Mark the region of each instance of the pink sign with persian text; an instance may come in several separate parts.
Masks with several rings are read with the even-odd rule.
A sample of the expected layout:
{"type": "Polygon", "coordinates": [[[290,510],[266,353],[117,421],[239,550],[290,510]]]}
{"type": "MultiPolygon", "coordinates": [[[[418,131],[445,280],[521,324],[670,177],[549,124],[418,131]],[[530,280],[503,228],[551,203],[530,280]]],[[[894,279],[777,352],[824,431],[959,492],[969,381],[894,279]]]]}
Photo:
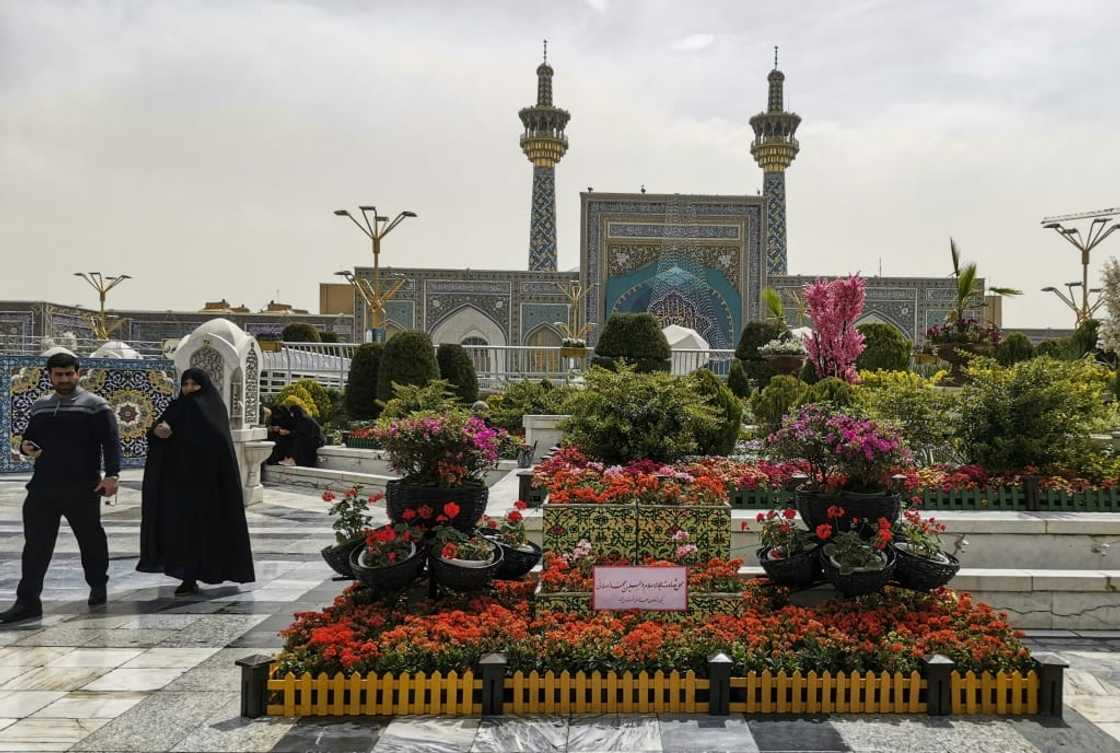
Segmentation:
{"type": "Polygon", "coordinates": [[[683,611],[687,609],[688,587],[686,567],[653,567],[597,566],[593,571],[592,609],[597,610],[624,611],[634,609],[652,611],[683,611]]]}

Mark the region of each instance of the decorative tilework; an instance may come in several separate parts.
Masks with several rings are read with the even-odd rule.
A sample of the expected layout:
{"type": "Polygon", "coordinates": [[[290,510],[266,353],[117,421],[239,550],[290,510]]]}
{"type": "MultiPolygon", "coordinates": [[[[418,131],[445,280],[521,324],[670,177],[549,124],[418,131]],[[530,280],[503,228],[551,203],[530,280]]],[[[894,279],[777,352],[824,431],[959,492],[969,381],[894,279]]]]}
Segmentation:
{"type": "Polygon", "coordinates": [[[568,322],[568,304],[536,303],[523,303],[521,307],[521,332],[523,336],[531,332],[537,327],[542,324],[550,325],[556,322],[568,322]]]}
{"type": "Polygon", "coordinates": [[[736,240],[740,240],[740,225],[703,224],[693,224],[671,225],[663,223],[647,223],[607,222],[607,234],[609,238],[662,239],[662,238],[736,240]]]}
{"type": "MultiPolygon", "coordinates": [[[[695,262],[699,266],[718,270],[725,275],[733,285],[738,286],[739,282],[741,263],[739,247],[732,245],[720,245],[716,246],[686,246],[675,249],[674,253],[695,262]]],[[[662,253],[662,247],[648,244],[640,245],[609,244],[607,251],[607,265],[609,274],[614,275],[624,274],[656,261],[662,253]]]]}
{"type": "MultiPolygon", "coordinates": [[[[82,387],[104,397],[116,414],[120,431],[124,466],[142,466],[147,449],[146,432],[171,401],[176,391],[175,369],[172,362],[165,360],[131,360],[82,358],[84,372],[82,387]]],[[[29,419],[31,406],[36,399],[50,392],[49,378],[40,356],[0,356],[0,437],[6,438],[7,449],[0,451],[0,473],[28,471],[33,467],[18,454],[18,446],[29,419]]]]}
{"type": "Polygon", "coordinates": [[[220,353],[212,347],[206,345],[199,349],[191,355],[190,364],[191,368],[199,368],[209,376],[218,390],[224,393],[224,362],[220,353]]]}
{"type": "Polygon", "coordinates": [[[405,329],[412,329],[416,326],[415,317],[415,301],[394,299],[388,302],[385,306],[386,315],[388,319],[405,329]]]}
{"type": "Polygon", "coordinates": [[[767,273],[774,275],[785,275],[787,268],[786,230],[786,206],[784,172],[765,172],[764,176],[763,189],[766,206],[767,229],[766,248],[767,273]]]}
{"type": "Polygon", "coordinates": [[[636,506],[632,504],[622,505],[594,504],[556,504],[546,503],[543,507],[543,526],[542,531],[544,550],[565,553],[570,552],[583,539],[591,543],[593,556],[617,560],[629,560],[633,557],[636,526],[636,506]]]}
{"type": "Polygon", "coordinates": [[[497,282],[478,280],[465,280],[431,280],[426,283],[425,289],[428,294],[465,294],[487,295],[510,295],[511,287],[508,282],[497,282]]]}
{"type": "Polygon", "coordinates": [[[533,181],[530,228],[529,267],[530,271],[555,271],[557,267],[556,212],[555,193],[555,170],[553,166],[536,165],[533,169],[533,181]]]}
{"type": "Polygon", "coordinates": [[[641,561],[647,557],[672,560],[677,544],[672,538],[679,530],[688,533],[688,543],[697,546],[696,559],[729,558],[731,543],[730,537],[731,511],[727,504],[715,507],[662,505],[639,505],[637,512],[637,534],[635,552],[635,561],[641,561]]]}
{"type": "Polygon", "coordinates": [[[14,311],[0,311],[0,337],[26,338],[33,335],[33,316],[32,312],[14,311]]]}
{"type": "Polygon", "coordinates": [[[245,392],[246,396],[245,419],[247,425],[255,426],[261,424],[260,411],[260,378],[259,359],[255,348],[251,348],[247,354],[245,364],[245,392]]]}

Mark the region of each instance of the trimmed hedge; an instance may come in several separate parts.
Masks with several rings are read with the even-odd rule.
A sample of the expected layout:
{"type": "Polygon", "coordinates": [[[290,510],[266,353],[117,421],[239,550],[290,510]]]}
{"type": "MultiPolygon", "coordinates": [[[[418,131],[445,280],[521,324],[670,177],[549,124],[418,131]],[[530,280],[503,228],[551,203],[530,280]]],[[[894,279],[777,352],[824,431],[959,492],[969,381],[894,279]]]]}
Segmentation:
{"type": "Polygon", "coordinates": [[[459,399],[466,404],[470,404],[478,400],[479,391],[477,374],[470,358],[461,344],[445,343],[438,346],[437,355],[440,377],[448,382],[459,399]]]}
{"type": "Polygon", "coordinates": [[[709,399],[709,404],[718,411],[718,424],[710,430],[698,429],[696,435],[699,455],[729,455],[733,453],[739,436],[742,419],[743,407],[738,397],[709,370],[701,367],[691,375],[698,392],[709,399]]]}
{"type": "Polygon", "coordinates": [[[319,330],[312,325],[304,322],[293,322],[284,327],[281,338],[284,342],[299,343],[310,342],[314,343],[321,342],[319,330]]]}
{"type": "Polygon", "coordinates": [[[431,339],[426,333],[416,330],[399,332],[389,339],[385,346],[380,365],[378,379],[377,396],[379,400],[386,402],[393,397],[393,384],[409,384],[421,386],[440,377],[439,369],[431,339]]]}
{"type": "Polygon", "coordinates": [[[671,352],[669,345],[655,318],[649,313],[612,314],[600,334],[592,361],[594,365],[614,370],[617,358],[634,366],[638,374],[670,370],[671,352]]]}
{"type": "Polygon", "coordinates": [[[908,371],[911,354],[911,343],[896,327],[883,323],[873,322],[859,325],[856,329],[864,335],[864,349],[857,359],[855,368],[862,370],[908,371]]]}
{"type": "Polygon", "coordinates": [[[377,402],[378,374],[384,348],[383,343],[368,343],[359,346],[352,357],[346,391],[346,405],[349,416],[356,420],[366,420],[378,418],[381,409],[377,402]]]}
{"type": "Polygon", "coordinates": [[[1035,353],[1034,347],[1027,336],[1020,332],[1011,332],[1000,342],[995,351],[995,358],[1002,366],[1008,366],[1031,359],[1035,353]]]}
{"type": "Polygon", "coordinates": [[[758,353],[758,348],[775,339],[780,339],[788,332],[784,324],[769,321],[750,321],[743,329],[736,351],[736,359],[742,362],[744,376],[760,389],[765,388],[776,372],[758,353]]]}
{"type": "Polygon", "coordinates": [[[746,398],[750,396],[752,387],[744,368],[743,361],[737,358],[733,358],[730,367],[727,384],[729,388],[737,397],[746,398]]]}
{"type": "Polygon", "coordinates": [[[783,417],[801,403],[808,387],[794,375],[777,375],[772,378],[766,388],[755,392],[750,399],[750,409],[756,420],[766,433],[770,434],[780,428],[783,417]]]}

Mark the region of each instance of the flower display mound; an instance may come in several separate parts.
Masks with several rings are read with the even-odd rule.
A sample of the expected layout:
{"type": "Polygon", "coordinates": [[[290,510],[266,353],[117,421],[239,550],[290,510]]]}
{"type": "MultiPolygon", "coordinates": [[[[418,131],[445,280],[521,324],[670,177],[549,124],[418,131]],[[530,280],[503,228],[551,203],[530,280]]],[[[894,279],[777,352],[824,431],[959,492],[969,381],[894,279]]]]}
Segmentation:
{"type": "Polygon", "coordinates": [[[472,596],[455,596],[431,603],[411,593],[389,601],[376,601],[365,590],[352,586],[323,611],[299,613],[293,625],[282,632],[286,645],[277,659],[276,674],[395,673],[478,671],[481,657],[495,651],[507,656],[510,671],[690,671],[706,675],[709,657],[720,650],[732,658],[734,675],[752,671],[908,672],[919,670],[922,655],[940,653],[955,661],[960,672],[1027,671],[1032,668],[1029,653],[1001,613],[945,588],[925,595],[889,588],[882,593],[853,600],[833,600],[810,609],[789,604],[785,592],[760,580],[749,583],[742,594],[743,608],[739,616],[717,615],[670,623],[646,619],[641,613],[600,613],[588,616],[565,613],[532,614],[531,597],[535,581],[496,582],[493,588],[472,596]]]}

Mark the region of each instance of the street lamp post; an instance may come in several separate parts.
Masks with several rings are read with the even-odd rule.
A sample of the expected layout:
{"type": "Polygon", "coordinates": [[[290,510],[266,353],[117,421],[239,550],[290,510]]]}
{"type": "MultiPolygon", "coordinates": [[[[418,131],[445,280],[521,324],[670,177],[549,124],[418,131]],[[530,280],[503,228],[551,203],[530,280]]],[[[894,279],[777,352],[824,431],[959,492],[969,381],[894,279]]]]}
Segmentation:
{"type": "Polygon", "coordinates": [[[106,301],[108,292],[124,281],[132,278],[128,275],[124,274],[114,277],[105,277],[99,272],[77,272],[73,275],[83,279],[99,293],[99,313],[97,317],[90,316],[88,320],[96,339],[103,341],[108,341],[113,332],[124,323],[124,319],[118,320],[110,324],[106,312],[106,301]]]}
{"type": "Polygon", "coordinates": [[[388,217],[379,215],[375,206],[367,205],[358,207],[365,224],[360,223],[345,209],[334,210],[334,215],[348,218],[370,240],[374,263],[373,268],[372,282],[357,277],[349,273],[343,275],[356,288],[370,311],[370,326],[373,341],[380,343],[384,338],[385,305],[393,299],[405,281],[405,278],[397,279],[388,290],[383,291],[379,261],[382,239],[406,218],[416,218],[417,214],[410,211],[403,211],[390,221],[388,217]]]}
{"type": "Polygon", "coordinates": [[[1042,222],[1042,228],[1055,230],[1060,236],[1081,252],[1082,276],[1081,282],[1068,283],[1069,298],[1054,287],[1043,288],[1043,292],[1053,292],[1075,311],[1078,325],[1091,318],[1102,302],[1099,298],[1100,289],[1089,288],[1088,271],[1090,252],[1117,229],[1120,225],[1112,224],[1115,217],[1120,216],[1120,208],[1112,208],[1104,210],[1046,218],[1042,222]],[[1066,228],[1060,221],[1091,219],[1090,225],[1084,237],[1077,228],[1066,228]],[[1074,287],[1081,287],[1081,303],[1077,305],[1074,287]],[[1098,299],[1092,306],[1089,301],[1090,293],[1098,292],[1098,299]]]}

